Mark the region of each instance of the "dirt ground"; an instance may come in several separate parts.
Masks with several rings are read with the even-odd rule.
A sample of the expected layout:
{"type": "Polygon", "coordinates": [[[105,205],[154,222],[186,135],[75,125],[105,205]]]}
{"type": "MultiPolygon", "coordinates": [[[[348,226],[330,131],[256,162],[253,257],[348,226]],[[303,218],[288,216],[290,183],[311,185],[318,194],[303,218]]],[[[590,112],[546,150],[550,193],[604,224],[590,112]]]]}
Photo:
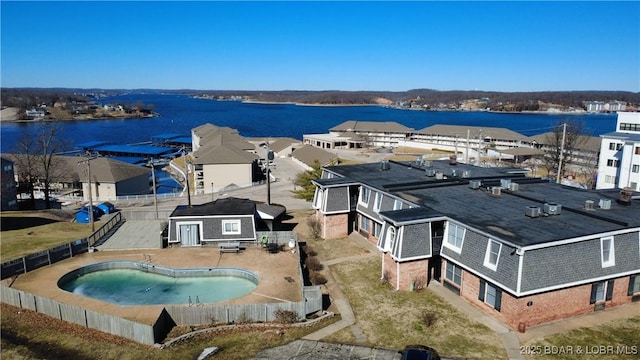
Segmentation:
{"type": "Polygon", "coordinates": [[[220,253],[217,248],[171,248],[150,250],[104,251],[83,254],[67,260],[18,276],[11,287],[64,303],[80,306],[90,310],[111,314],[142,323],[151,324],[155,322],[163,307],[162,305],[152,306],[130,306],[124,307],[67,292],[57,287],[57,282],[64,274],[84,266],[100,262],[116,260],[127,260],[144,262],[150,258],[152,264],[175,268],[226,267],[241,268],[254,272],[259,277],[259,284],[252,293],[240,298],[218,303],[216,305],[277,302],[284,301],[300,301],[302,297],[298,254],[287,250],[272,254],[260,247],[251,245],[239,253],[220,253]]]}

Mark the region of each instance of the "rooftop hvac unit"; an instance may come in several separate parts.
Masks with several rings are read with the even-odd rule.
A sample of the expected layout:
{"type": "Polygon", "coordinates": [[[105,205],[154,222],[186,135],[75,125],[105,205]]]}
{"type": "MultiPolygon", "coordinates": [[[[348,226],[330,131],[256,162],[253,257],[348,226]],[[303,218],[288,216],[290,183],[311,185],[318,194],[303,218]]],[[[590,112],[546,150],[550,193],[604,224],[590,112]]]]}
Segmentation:
{"type": "Polygon", "coordinates": [[[469,178],[471,175],[471,171],[469,170],[464,170],[462,173],[462,177],[465,178],[469,178]]]}
{"type": "Polygon", "coordinates": [[[380,166],[381,170],[389,170],[390,168],[390,166],[388,160],[382,160],[380,166]]]}
{"type": "Polygon", "coordinates": [[[432,161],[426,160],[423,159],[423,165],[428,168],[432,167],[432,161]]]}
{"type": "Polygon", "coordinates": [[[495,196],[501,195],[501,192],[502,188],[498,186],[494,186],[493,188],[492,186],[491,192],[492,190],[492,195],[497,195],[495,196]]]}
{"type": "Polygon", "coordinates": [[[444,178],[444,174],[442,172],[436,171],[435,175],[436,179],[440,180],[444,178]]]}
{"type": "Polygon", "coordinates": [[[470,180],[469,183],[470,188],[476,190],[480,188],[481,184],[481,180],[470,180]]]}
{"type": "Polygon", "coordinates": [[[540,207],[534,206],[527,206],[525,210],[525,215],[532,218],[535,218],[540,216],[541,211],[540,207]]]}
{"type": "Polygon", "coordinates": [[[509,188],[509,183],[510,185],[511,181],[510,179],[501,179],[500,181],[501,187],[507,189],[505,188],[509,188]]]}
{"type": "Polygon", "coordinates": [[[561,211],[561,205],[556,203],[545,203],[544,206],[544,212],[549,215],[560,215],[561,211]]]}
{"type": "Polygon", "coordinates": [[[511,182],[508,184],[508,188],[510,191],[514,191],[514,192],[519,190],[519,184],[517,183],[511,182]]]}
{"type": "Polygon", "coordinates": [[[585,203],[585,210],[589,211],[591,210],[595,210],[595,204],[593,200],[586,200],[585,203]]]}
{"type": "Polygon", "coordinates": [[[429,168],[425,170],[425,172],[426,176],[430,177],[434,177],[436,173],[436,170],[434,169],[429,168]]]}
{"type": "Polygon", "coordinates": [[[600,199],[599,202],[599,207],[602,209],[608,210],[611,209],[611,200],[609,199],[600,199]]]}

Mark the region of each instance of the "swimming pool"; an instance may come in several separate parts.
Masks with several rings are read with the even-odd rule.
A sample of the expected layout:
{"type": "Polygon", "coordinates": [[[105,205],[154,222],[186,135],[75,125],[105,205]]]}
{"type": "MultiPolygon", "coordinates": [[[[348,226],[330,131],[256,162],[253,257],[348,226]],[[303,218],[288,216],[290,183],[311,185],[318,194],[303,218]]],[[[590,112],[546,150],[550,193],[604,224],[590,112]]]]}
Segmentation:
{"type": "Polygon", "coordinates": [[[58,280],[58,287],[66,291],[123,306],[173,304],[195,304],[214,303],[234,299],[245,295],[251,292],[258,286],[258,276],[249,271],[235,268],[211,268],[175,269],[152,264],[132,261],[109,261],[86,266],[67,273],[58,280]]]}

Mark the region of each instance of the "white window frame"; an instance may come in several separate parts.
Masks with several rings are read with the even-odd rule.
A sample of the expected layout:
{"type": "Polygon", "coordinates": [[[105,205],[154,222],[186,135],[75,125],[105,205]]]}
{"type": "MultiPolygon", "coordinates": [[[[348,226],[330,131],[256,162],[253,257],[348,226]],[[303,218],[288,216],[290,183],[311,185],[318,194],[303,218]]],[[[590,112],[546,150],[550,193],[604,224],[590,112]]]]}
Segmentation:
{"type": "Polygon", "coordinates": [[[314,209],[321,209],[323,201],[324,201],[324,195],[325,189],[319,188],[318,187],[318,191],[316,193],[316,198],[314,202],[314,209]]]}
{"type": "Polygon", "coordinates": [[[496,272],[498,264],[502,247],[502,243],[491,239],[489,239],[487,245],[484,261],[484,266],[496,272]],[[491,260],[495,253],[495,263],[491,260]],[[497,245],[497,252],[494,252],[495,248],[493,247],[497,245]]]}
{"type": "Polygon", "coordinates": [[[449,281],[451,283],[460,287],[462,286],[462,268],[448,261],[447,261],[445,269],[445,279],[449,281]],[[449,270],[451,267],[451,273],[453,277],[454,278],[449,278],[449,270]],[[460,283],[456,282],[456,276],[457,274],[460,282],[460,283]]]}
{"type": "Polygon", "coordinates": [[[633,295],[638,294],[640,293],[640,275],[630,276],[630,281],[633,281],[632,286],[632,293],[633,295]]]}
{"type": "Polygon", "coordinates": [[[449,222],[446,228],[445,241],[443,242],[444,246],[460,254],[464,243],[464,238],[466,234],[466,228],[454,223],[449,222]],[[450,242],[452,235],[456,239],[460,238],[460,245],[455,244],[450,242]],[[461,231],[461,236],[456,236],[459,231],[461,231]],[[452,230],[455,230],[456,234],[454,235],[452,234],[452,230]]]}
{"type": "Polygon", "coordinates": [[[365,206],[368,206],[369,198],[370,200],[371,189],[368,188],[364,186],[362,186],[362,189],[360,193],[359,199],[359,203],[365,206]],[[365,197],[365,193],[366,195],[366,200],[365,197]]]}
{"type": "Polygon", "coordinates": [[[385,236],[385,242],[384,251],[390,251],[392,250],[396,240],[397,236],[397,230],[394,226],[390,226],[386,229],[385,236]]]}
{"type": "Polygon", "coordinates": [[[380,210],[383,196],[382,193],[378,192],[377,191],[375,196],[374,203],[374,209],[372,209],[376,212],[379,212],[380,210]]]}
{"type": "Polygon", "coordinates": [[[601,263],[603,268],[608,267],[615,266],[615,257],[614,236],[606,237],[600,239],[601,245],[601,263]],[[605,247],[607,242],[608,242],[608,248],[605,247]],[[607,257],[604,256],[607,255],[607,257]]]}
{"type": "Polygon", "coordinates": [[[394,200],[393,210],[401,210],[402,208],[402,201],[397,199],[394,200]]]}
{"type": "Polygon", "coordinates": [[[233,220],[222,220],[222,234],[225,235],[237,235],[241,234],[241,220],[235,219],[233,220]],[[231,231],[227,230],[227,225],[231,225],[231,231]],[[237,229],[235,230],[233,229],[233,225],[237,225],[237,229]]]}
{"type": "Polygon", "coordinates": [[[374,221],[373,232],[373,236],[379,239],[381,234],[380,234],[382,229],[382,225],[379,223],[374,221]]]}

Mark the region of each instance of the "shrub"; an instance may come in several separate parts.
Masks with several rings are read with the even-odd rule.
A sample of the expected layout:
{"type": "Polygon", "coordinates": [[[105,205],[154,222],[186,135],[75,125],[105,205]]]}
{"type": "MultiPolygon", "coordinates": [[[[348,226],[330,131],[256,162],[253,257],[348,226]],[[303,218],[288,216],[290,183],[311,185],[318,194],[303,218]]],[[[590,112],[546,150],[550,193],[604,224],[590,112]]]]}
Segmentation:
{"type": "Polygon", "coordinates": [[[316,240],[320,238],[321,230],[321,225],[319,221],[314,217],[316,216],[312,216],[307,219],[307,224],[309,228],[310,233],[312,237],[312,238],[316,240]]]}
{"type": "Polygon", "coordinates": [[[285,324],[291,324],[297,322],[298,318],[297,313],[293,311],[279,309],[274,312],[275,317],[277,322],[285,324]]]}
{"type": "Polygon", "coordinates": [[[413,287],[413,291],[419,291],[425,288],[425,277],[422,275],[415,275],[412,280],[413,287]]]}
{"type": "Polygon", "coordinates": [[[437,314],[434,312],[430,310],[423,310],[421,314],[421,319],[424,324],[426,327],[430,327],[436,322],[437,318],[437,314]]]}
{"type": "Polygon", "coordinates": [[[319,271],[323,269],[323,265],[320,262],[317,257],[308,257],[305,262],[305,263],[307,267],[310,271],[319,271]]]}
{"type": "Polygon", "coordinates": [[[314,285],[322,285],[327,283],[327,278],[326,280],[325,276],[318,272],[311,272],[309,276],[310,278],[311,283],[314,285]]]}
{"type": "Polygon", "coordinates": [[[316,256],[318,255],[317,251],[314,250],[313,247],[307,245],[305,248],[305,253],[309,256],[316,256]]]}

